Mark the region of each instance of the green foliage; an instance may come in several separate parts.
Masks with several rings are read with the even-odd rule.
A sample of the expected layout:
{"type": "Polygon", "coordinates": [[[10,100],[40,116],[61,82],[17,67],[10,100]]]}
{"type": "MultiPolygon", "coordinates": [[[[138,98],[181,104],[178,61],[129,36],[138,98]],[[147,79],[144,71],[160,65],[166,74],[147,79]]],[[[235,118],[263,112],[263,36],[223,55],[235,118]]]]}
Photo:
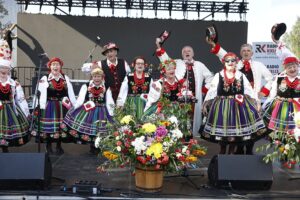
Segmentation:
{"type": "Polygon", "coordinates": [[[283,40],[295,55],[299,58],[300,56],[300,17],[298,17],[296,22],[292,28],[292,30],[288,33],[285,34],[283,40]]]}
{"type": "Polygon", "coordinates": [[[278,161],[283,162],[286,167],[290,168],[295,164],[300,162],[300,145],[299,141],[295,137],[294,132],[282,133],[284,132],[273,132],[268,136],[270,136],[271,142],[267,144],[265,144],[261,146],[256,149],[257,152],[266,152],[267,154],[263,159],[266,163],[271,162],[278,161]]]}
{"type": "Polygon", "coordinates": [[[191,117],[192,117],[191,113],[192,109],[191,104],[187,103],[188,104],[177,102],[178,101],[172,102],[165,98],[161,98],[159,101],[164,109],[160,112],[166,116],[170,116],[174,115],[178,120],[178,127],[182,132],[184,135],[185,136],[189,136],[192,134],[190,130],[191,130],[191,117]]]}

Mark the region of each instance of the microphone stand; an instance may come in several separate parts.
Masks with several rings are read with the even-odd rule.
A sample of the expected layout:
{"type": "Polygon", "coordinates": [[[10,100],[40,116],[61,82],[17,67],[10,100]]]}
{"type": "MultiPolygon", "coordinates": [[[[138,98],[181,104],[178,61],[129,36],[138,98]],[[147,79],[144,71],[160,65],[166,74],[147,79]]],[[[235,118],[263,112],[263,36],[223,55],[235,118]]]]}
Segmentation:
{"type": "Polygon", "coordinates": [[[30,129],[30,133],[34,128],[34,117],[33,117],[35,112],[37,112],[37,119],[36,119],[38,123],[37,131],[36,133],[36,137],[38,141],[38,153],[40,153],[41,149],[40,132],[40,121],[41,117],[40,100],[40,91],[38,90],[39,86],[40,79],[41,77],[41,70],[43,61],[43,57],[47,54],[39,54],[39,68],[37,76],[37,80],[34,97],[33,108],[30,129]]]}
{"type": "MultiPolygon", "coordinates": [[[[192,176],[204,176],[204,174],[196,175],[198,174],[192,175],[190,175],[188,170],[187,167],[184,167],[182,171],[182,174],[178,176],[178,175],[171,176],[167,176],[166,178],[183,177],[190,182],[195,189],[200,190],[201,188],[205,188],[204,187],[202,184],[200,187],[189,177],[192,176]]],[[[187,85],[184,96],[184,103],[186,106],[188,102],[187,93],[189,89],[189,78],[190,74],[187,66],[185,66],[186,68],[186,81],[187,85]]],[[[186,121],[186,125],[187,131],[189,131],[190,127],[188,120],[187,120],[186,121]]],[[[193,136],[192,134],[190,137],[186,136],[185,138],[185,142],[188,142],[188,139],[193,136]]],[[[190,116],[188,114],[186,115],[187,119],[188,119],[190,116]]],[[[193,103],[193,101],[190,102],[193,103]]]]}
{"type": "Polygon", "coordinates": [[[95,44],[93,48],[89,51],[89,54],[85,60],[84,63],[87,63],[88,61],[92,62],[92,55],[95,50],[98,46],[100,41],[101,40],[97,38],[95,42],[95,44]]]}
{"type": "MultiPolygon", "coordinates": [[[[189,70],[187,64],[185,64],[187,76],[186,77],[186,82],[187,86],[185,91],[184,100],[185,105],[187,105],[188,101],[187,97],[187,93],[189,89],[190,84],[189,81],[189,70]]],[[[190,123],[188,119],[187,121],[187,122],[186,126],[188,132],[190,128],[189,123],[190,123]]],[[[191,138],[192,136],[191,134],[189,138],[189,136],[186,136],[185,140],[187,141],[185,142],[189,142],[187,140],[191,138]]],[[[185,115],[188,117],[186,118],[189,118],[189,115],[185,115]]]]}

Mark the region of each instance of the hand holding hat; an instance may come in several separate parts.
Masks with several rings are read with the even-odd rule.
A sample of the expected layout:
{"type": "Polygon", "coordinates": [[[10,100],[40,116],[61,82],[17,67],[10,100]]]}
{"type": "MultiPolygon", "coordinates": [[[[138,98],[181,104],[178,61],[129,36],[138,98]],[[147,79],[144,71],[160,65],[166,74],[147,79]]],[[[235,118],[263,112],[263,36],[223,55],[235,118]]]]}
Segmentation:
{"type": "Polygon", "coordinates": [[[286,31],[286,27],[287,28],[285,23],[281,23],[273,25],[273,27],[271,29],[272,38],[275,43],[277,43],[277,42],[280,38],[286,31]]]}
{"type": "Polygon", "coordinates": [[[217,42],[218,44],[218,33],[215,25],[214,24],[211,26],[207,27],[206,32],[206,40],[208,43],[212,43],[212,42],[216,44],[217,42]]]}

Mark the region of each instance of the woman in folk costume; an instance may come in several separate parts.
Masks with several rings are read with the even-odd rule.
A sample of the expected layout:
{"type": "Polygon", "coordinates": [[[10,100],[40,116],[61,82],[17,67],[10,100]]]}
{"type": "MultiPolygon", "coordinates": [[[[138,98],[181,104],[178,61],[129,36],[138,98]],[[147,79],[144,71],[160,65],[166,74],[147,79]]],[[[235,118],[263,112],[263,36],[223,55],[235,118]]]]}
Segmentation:
{"type": "Polygon", "coordinates": [[[226,145],[230,143],[228,153],[230,154],[234,153],[235,144],[240,143],[245,143],[248,141],[254,140],[263,133],[265,127],[263,121],[258,113],[257,108],[259,103],[257,95],[252,88],[246,76],[236,69],[238,60],[237,56],[233,53],[229,52],[223,58],[224,69],[215,75],[203,104],[203,111],[204,115],[207,115],[207,120],[202,133],[202,137],[211,141],[219,143],[221,147],[220,154],[226,154],[226,145]]]}
{"type": "Polygon", "coordinates": [[[162,73],[164,77],[157,81],[153,82],[153,84],[151,84],[150,90],[148,96],[148,100],[147,102],[144,110],[145,112],[143,116],[148,116],[154,113],[159,113],[161,108],[157,102],[162,97],[164,97],[173,102],[178,100],[178,94],[182,91],[183,85],[184,80],[178,81],[175,75],[176,66],[176,62],[172,59],[168,59],[159,64],[161,69],[162,69],[162,73]]]}
{"type": "Polygon", "coordinates": [[[61,142],[69,142],[68,135],[62,132],[61,125],[66,114],[69,109],[74,105],[76,101],[72,85],[68,76],[62,73],[63,62],[60,58],[54,57],[47,64],[50,71],[48,75],[42,77],[39,83],[38,89],[41,93],[39,102],[40,108],[40,121],[35,120],[34,131],[32,131],[32,135],[37,136],[37,131],[40,130],[40,138],[42,142],[46,142],[46,149],[48,153],[53,153],[52,148],[52,142],[56,142],[56,154],[63,154],[64,150],[62,149],[61,142]]]}
{"type": "Polygon", "coordinates": [[[1,59],[0,62],[0,116],[1,120],[0,125],[0,144],[3,152],[8,152],[8,146],[19,146],[24,144],[28,142],[30,137],[29,130],[29,123],[27,119],[30,116],[27,102],[26,101],[23,90],[20,84],[10,78],[11,62],[8,60],[1,59]]]}
{"type": "MultiPolygon", "coordinates": [[[[264,111],[264,118],[266,122],[267,127],[272,130],[278,132],[282,132],[286,133],[291,130],[295,129],[295,124],[294,115],[300,111],[300,86],[299,65],[299,60],[285,45],[285,44],[279,41],[279,36],[276,37],[272,29],[272,39],[277,45],[276,53],[279,58],[283,63],[284,71],[277,75],[274,80],[272,84],[272,89],[270,93],[269,97],[265,102],[263,106],[264,111]]],[[[285,26],[285,24],[278,24],[277,28],[281,28],[281,26],[285,26]]],[[[277,24],[272,27],[275,29],[277,24]]]]}
{"type": "Polygon", "coordinates": [[[124,106],[125,112],[128,113],[132,113],[132,114],[136,119],[140,120],[142,115],[143,115],[145,106],[146,105],[147,97],[152,80],[149,74],[145,72],[145,68],[147,65],[144,57],[139,56],[134,59],[133,63],[134,69],[134,73],[129,73],[125,78],[122,84],[119,95],[117,103],[118,106],[124,106]]]}
{"type": "MultiPolygon", "coordinates": [[[[213,75],[207,67],[201,62],[194,59],[194,49],[190,46],[184,46],[181,52],[182,58],[175,59],[176,65],[175,75],[178,80],[184,80],[182,79],[188,80],[187,89],[193,93],[193,95],[197,100],[193,107],[193,116],[191,116],[192,121],[193,125],[193,136],[198,135],[199,130],[202,120],[202,115],[201,111],[202,103],[203,96],[207,93],[208,87],[213,77],[213,75]]],[[[162,42],[161,38],[156,38],[156,45],[157,47],[156,54],[160,61],[163,62],[170,59],[170,58],[165,49],[161,47],[161,42],[162,42]]]]}
{"type": "Polygon", "coordinates": [[[74,139],[78,143],[91,143],[90,153],[95,153],[94,141],[97,134],[105,134],[107,131],[106,127],[107,121],[112,122],[113,109],[112,105],[114,104],[110,88],[106,89],[104,82],[104,73],[100,67],[95,67],[91,72],[91,81],[87,84],[82,85],[75,106],[67,114],[63,122],[62,127],[64,131],[69,133],[74,139]]]}

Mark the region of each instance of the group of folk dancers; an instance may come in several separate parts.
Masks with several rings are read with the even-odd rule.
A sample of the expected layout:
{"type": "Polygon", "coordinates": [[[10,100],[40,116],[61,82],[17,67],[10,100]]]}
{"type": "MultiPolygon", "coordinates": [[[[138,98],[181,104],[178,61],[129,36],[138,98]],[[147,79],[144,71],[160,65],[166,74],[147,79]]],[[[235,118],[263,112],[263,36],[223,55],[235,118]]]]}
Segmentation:
{"type": "Polygon", "coordinates": [[[295,128],[294,113],[299,112],[300,108],[300,83],[298,74],[299,60],[273,34],[272,39],[277,45],[277,53],[280,58],[284,67],[284,71],[274,77],[263,64],[252,59],[253,52],[251,45],[247,44],[242,45],[240,51],[241,59],[234,53],[225,51],[219,44],[208,38],[206,42],[212,46],[211,52],[220,58],[223,68],[214,75],[202,62],[194,60],[193,48],[189,46],[182,47],[182,59],[171,59],[161,45],[161,39],[157,37],[155,42],[157,47],[156,54],[161,63],[161,79],[154,81],[146,71],[147,63],[144,57],[138,56],[132,61],[133,73],[126,61],[117,57],[119,49],[115,43],[109,43],[104,46],[102,54],[106,56],[105,60],[83,64],[82,71],[91,74],[91,80],[82,86],[76,99],[69,77],[63,73],[63,61],[59,58],[54,57],[48,62],[49,74],[40,79],[38,89],[41,93],[38,101],[39,109],[34,109],[34,114],[30,114],[23,91],[19,83],[10,77],[11,63],[10,57],[3,54],[9,53],[9,46],[3,43],[1,48],[0,73],[0,142],[3,152],[8,152],[8,147],[24,145],[33,135],[46,144],[46,150],[49,154],[54,153],[52,149],[52,143],[56,143],[56,154],[63,154],[62,142],[73,142],[91,145],[91,153],[95,152],[94,142],[98,134],[107,134],[107,122],[113,122],[114,107],[134,108],[136,118],[141,120],[145,116],[156,113],[158,109],[157,103],[162,96],[172,101],[178,101],[178,96],[183,90],[191,92],[198,101],[193,105],[192,128],[192,135],[197,135],[199,131],[202,138],[219,143],[221,154],[253,154],[252,149],[255,141],[262,137],[271,130],[285,133],[295,128]],[[263,96],[268,97],[262,109],[260,100],[263,96]],[[30,120],[33,116],[33,130],[29,132],[30,120]],[[201,119],[205,116],[205,122],[201,119]]]}

